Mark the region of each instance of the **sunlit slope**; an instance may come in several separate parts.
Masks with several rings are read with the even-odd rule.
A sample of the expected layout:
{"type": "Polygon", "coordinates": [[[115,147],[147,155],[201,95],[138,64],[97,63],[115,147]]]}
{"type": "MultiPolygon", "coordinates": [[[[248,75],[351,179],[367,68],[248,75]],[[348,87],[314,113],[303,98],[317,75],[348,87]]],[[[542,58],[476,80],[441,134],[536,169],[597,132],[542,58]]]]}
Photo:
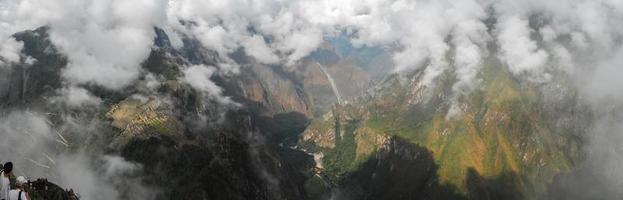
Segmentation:
{"type": "MultiPolygon", "coordinates": [[[[579,141],[576,135],[561,130],[549,122],[555,121],[546,117],[557,116],[545,108],[539,84],[526,83],[515,78],[495,59],[486,59],[478,76],[481,80],[480,87],[468,94],[452,100],[452,85],[456,81],[451,72],[447,72],[437,78],[431,86],[425,86],[420,81],[421,77],[417,73],[410,78],[391,77],[370,96],[352,104],[334,107],[333,111],[322,118],[315,120],[301,138],[301,147],[324,154],[323,163],[326,173],[338,182],[356,169],[364,162],[372,157],[391,135],[424,147],[432,152],[435,162],[439,167],[437,174],[441,183],[455,185],[463,193],[468,193],[468,187],[473,187],[467,180],[469,170],[474,171],[484,178],[501,179],[505,183],[497,186],[486,186],[490,190],[520,191],[519,196],[530,197],[542,193],[555,174],[571,170],[579,155],[578,151],[579,141]],[[449,116],[448,111],[453,104],[462,112],[449,116]]],[[[563,94],[572,98],[574,94],[563,94]]]]}

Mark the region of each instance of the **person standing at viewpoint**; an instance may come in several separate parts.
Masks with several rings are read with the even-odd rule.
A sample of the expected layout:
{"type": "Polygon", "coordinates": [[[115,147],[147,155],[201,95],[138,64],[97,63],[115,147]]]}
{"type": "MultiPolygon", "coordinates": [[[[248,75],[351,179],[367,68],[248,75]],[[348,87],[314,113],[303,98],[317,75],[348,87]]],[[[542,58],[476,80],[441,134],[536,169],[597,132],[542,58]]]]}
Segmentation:
{"type": "Polygon", "coordinates": [[[3,165],[3,170],[1,175],[0,173],[0,199],[4,200],[8,200],[9,198],[9,192],[12,188],[11,187],[15,185],[16,179],[14,175],[13,174],[13,164],[12,162],[8,162],[3,165]]]}

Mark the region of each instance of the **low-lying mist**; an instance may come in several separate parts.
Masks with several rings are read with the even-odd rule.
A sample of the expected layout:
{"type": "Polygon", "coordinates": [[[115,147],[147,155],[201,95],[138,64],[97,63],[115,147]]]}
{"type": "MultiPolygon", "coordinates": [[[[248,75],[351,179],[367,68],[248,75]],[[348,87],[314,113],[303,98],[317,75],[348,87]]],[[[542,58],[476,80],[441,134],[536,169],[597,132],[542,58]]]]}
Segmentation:
{"type": "MultiPolygon", "coordinates": [[[[594,117],[587,132],[583,136],[586,159],[578,166],[596,175],[587,181],[579,176],[564,189],[582,191],[595,186],[594,181],[605,183],[605,197],[623,198],[616,189],[623,185],[623,114],[623,78],[623,1],[617,0],[466,0],[462,1],[442,0],[301,0],[289,1],[267,0],[144,0],[78,1],[56,0],[0,0],[0,73],[40,62],[23,51],[24,43],[14,38],[14,33],[49,26],[49,40],[68,61],[60,73],[61,88],[53,88],[54,95],[44,99],[44,106],[0,107],[0,161],[14,161],[17,174],[33,178],[45,177],[78,191],[84,199],[151,199],[157,192],[141,183],[142,166],[107,151],[106,145],[98,144],[111,130],[106,121],[93,115],[107,100],[93,94],[93,88],[117,93],[138,84],[144,84],[154,77],[141,67],[154,47],[155,27],[161,28],[169,37],[172,48],[183,49],[187,38],[192,38],[205,50],[213,53],[217,62],[210,65],[185,62],[179,66],[180,80],[208,96],[204,101],[215,100],[223,106],[240,105],[224,95],[224,89],[212,80],[217,76],[236,77],[242,67],[230,56],[241,49],[259,64],[276,66],[290,72],[308,55],[324,45],[327,38],[346,35],[355,47],[381,47],[392,55],[392,73],[403,75],[418,70],[423,70],[424,83],[434,88],[433,79],[449,69],[458,79],[453,87],[453,102],[479,88],[478,74],[486,57],[495,55],[517,80],[536,84],[549,83],[556,74],[564,74],[579,92],[579,101],[589,106],[594,117]]],[[[9,77],[0,75],[0,97],[5,95],[9,77]]],[[[461,117],[460,110],[456,110],[453,117],[461,117]]]]}

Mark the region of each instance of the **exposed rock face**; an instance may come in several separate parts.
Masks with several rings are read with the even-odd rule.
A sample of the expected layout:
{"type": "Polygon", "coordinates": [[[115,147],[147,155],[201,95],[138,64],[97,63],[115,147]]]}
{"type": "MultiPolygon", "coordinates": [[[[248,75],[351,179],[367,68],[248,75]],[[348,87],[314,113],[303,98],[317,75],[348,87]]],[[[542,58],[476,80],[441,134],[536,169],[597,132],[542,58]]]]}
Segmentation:
{"type": "Polygon", "coordinates": [[[46,28],[29,31],[16,35],[25,43],[25,54],[37,59],[34,65],[16,66],[1,71],[0,108],[16,109],[23,107],[48,113],[50,124],[59,130],[65,121],[64,115],[71,115],[90,124],[94,130],[67,136],[70,144],[63,150],[70,151],[84,150],[88,153],[102,153],[120,155],[129,161],[140,164],[145,175],[142,179],[147,186],[160,189],[154,196],[158,199],[180,198],[180,192],[186,195],[181,199],[299,199],[306,195],[302,186],[314,164],[311,156],[278,144],[290,137],[294,137],[303,130],[311,113],[303,87],[285,72],[271,66],[255,66],[243,67],[240,74],[216,76],[212,79],[225,90],[225,94],[243,105],[238,108],[230,108],[219,104],[182,82],[180,70],[186,65],[197,64],[212,65],[219,62],[213,52],[203,51],[192,39],[184,38],[186,45],[183,49],[172,49],[165,34],[157,29],[156,46],[143,65],[144,71],[150,73],[152,85],[146,86],[146,75],[141,77],[137,83],[121,91],[109,91],[93,86],[84,86],[95,96],[100,97],[103,103],[93,108],[68,109],[52,99],[63,87],[60,74],[66,62],[62,55],[57,54],[47,38],[46,28]]]}
{"type": "MultiPolygon", "coordinates": [[[[318,73],[319,68],[309,68],[309,64],[332,56],[312,56],[291,71],[278,66],[270,66],[259,64],[245,55],[243,51],[234,53],[234,58],[241,66],[239,74],[216,76],[212,78],[233,101],[240,103],[242,107],[231,110],[220,110],[217,102],[203,101],[201,95],[178,80],[179,72],[174,70],[187,63],[212,65],[218,62],[214,56],[193,53],[186,47],[181,51],[170,48],[165,33],[159,33],[157,40],[159,45],[144,64],[145,68],[159,77],[161,89],[157,95],[143,94],[151,98],[143,100],[128,96],[113,105],[106,114],[112,125],[120,131],[115,140],[122,144],[120,148],[122,155],[130,160],[144,164],[148,182],[166,189],[160,197],[166,199],[182,191],[189,195],[183,198],[216,199],[307,199],[310,193],[304,183],[311,177],[315,177],[312,169],[314,165],[312,156],[289,147],[308,124],[308,119],[328,108],[334,101],[319,100],[325,95],[322,88],[331,89],[324,73],[318,73]],[[207,126],[196,128],[195,120],[206,116],[207,126]],[[170,186],[186,182],[194,183],[183,187],[170,186]],[[161,178],[159,174],[175,174],[175,177],[161,178]],[[169,96],[171,103],[159,99],[169,96]],[[171,160],[170,164],[161,160],[171,160]]],[[[344,91],[345,99],[351,100],[360,95],[373,78],[374,67],[364,68],[360,61],[364,56],[352,51],[328,63],[327,71],[334,77],[340,91],[344,91]]],[[[364,141],[356,151],[366,155],[372,153],[370,146],[378,146],[385,143],[387,137],[374,134],[357,135],[359,141],[364,141]]],[[[317,139],[330,141],[331,137],[321,136],[317,139]]],[[[351,137],[338,132],[339,138],[351,137]]],[[[360,117],[352,116],[343,120],[353,120],[360,117]]],[[[190,45],[192,40],[184,40],[190,45]]]]}
{"type": "MultiPolygon", "coordinates": [[[[354,182],[351,176],[367,166],[368,161],[373,160],[386,148],[383,142],[386,136],[399,137],[407,143],[420,145],[431,153],[438,168],[435,172],[441,185],[456,185],[456,191],[465,198],[480,197],[491,200],[501,196],[511,198],[534,198],[543,194],[555,175],[570,171],[581,156],[579,137],[589,125],[590,112],[577,101],[577,96],[571,86],[563,84],[565,88],[560,90],[558,103],[576,111],[563,117],[565,112],[557,112],[558,108],[545,106],[552,104],[552,99],[544,99],[542,93],[551,91],[552,85],[541,86],[522,82],[511,77],[502,65],[491,59],[485,65],[479,76],[484,80],[483,87],[458,100],[456,106],[450,99],[453,77],[444,75],[438,78],[433,86],[426,87],[421,83],[417,72],[405,79],[395,77],[387,80],[367,97],[347,105],[335,107],[331,113],[322,118],[314,120],[300,138],[300,148],[324,154],[323,163],[327,174],[345,187],[354,182]],[[449,110],[454,106],[460,110],[460,117],[449,117],[449,110]],[[505,183],[501,188],[490,186],[489,182],[501,181],[505,183]]],[[[356,190],[353,199],[363,198],[361,192],[356,190]]],[[[403,198],[412,197],[416,194],[405,194],[403,198]]],[[[387,199],[400,198],[388,195],[387,199]]]]}
{"type": "Polygon", "coordinates": [[[153,51],[163,53],[153,53],[144,65],[159,77],[160,88],[158,94],[141,94],[147,98],[128,97],[112,106],[106,115],[110,120],[112,125],[119,129],[119,133],[115,140],[123,144],[118,147],[121,154],[127,159],[143,164],[146,175],[145,181],[162,190],[157,199],[181,198],[186,199],[299,199],[305,196],[305,192],[301,185],[306,178],[313,163],[311,156],[278,144],[303,128],[311,112],[302,86],[293,79],[292,75],[275,67],[258,64],[251,60],[246,61],[239,74],[216,76],[212,79],[224,90],[224,94],[243,106],[229,109],[216,101],[206,100],[205,96],[187,85],[181,83],[180,78],[175,70],[183,67],[182,60],[190,60],[199,64],[212,65],[216,63],[213,56],[178,51],[168,47],[166,36],[161,33],[158,39],[162,45],[153,51]]]}
{"type": "Polygon", "coordinates": [[[392,67],[391,60],[383,50],[372,48],[356,48],[342,40],[337,39],[327,43],[322,48],[315,51],[298,66],[297,72],[302,80],[306,92],[310,99],[314,116],[319,117],[328,112],[333,104],[338,103],[330,82],[326,75],[318,65],[322,65],[326,69],[326,73],[330,75],[334,80],[335,86],[344,102],[352,101],[361,96],[372,86],[384,78],[392,67]]]}
{"type": "Polygon", "coordinates": [[[40,179],[32,182],[32,186],[26,189],[28,196],[30,200],[78,200],[79,196],[75,194],[73,190],[69,189],[64,189],[57,185],[53,183],[51,183],[44,179],[40,179]]]}
{"type": "Polygon", "coordinates": [[[258,106],[266,108],[265,112],[269,115],[272,115],[280,113],[295,112],[301,113],[307,116],[311,116],[311,109],[308,104],[306,94],[302,91],[304,90],[302,85],[294,80],[294,75],[279,71],[273,67],[257,64],[259,65],[249,66],[244,68],[238,80],[241,88],[243,97],[252,102],[249,103],[261,104],[258,106]]]}
{"type": "MultiPolygon", "coordinates": [[[[259,64],[240,50],[232,55],[241,66],[239,74],[218,74],[211,78],[223,90],[223,94],[242,106],[236,107],[224,106],[181,81],[181,69],[188,65],[215,65],[220,62],[217,53],[202,48],[193,38],[183,38],[184,48],[174,49],[164,32],[156,28],[156,44],[142,68],[153,78],[151,89],[145,87],[147,75],[143,74],[137,84],[116,92],[90,86],[84,86],[104,102],[99,107],[80,111],[45,107],[49,97],[54,96],[62,84],[59,73],[66,62],[47,41],[44,28],[18,35],[25,43],[25,53],[38,60],[33,66],[19,66],[0,72],[0,108],[36,107],[55,116],[71,114],[97,122],[98,135],[69,138],[74,148],[87,147],[122,156],[128,160],[142,165],[145,175],[141,180],[148,185],[158,189],[157,199],[441,199],[531,199],[543,193],[555,175],[570,171],[580,156],[580,137],[590,124],[590,114],[577,98],[577,94],[562,75],[556,75],[554,83],[543,85],[531,84],[514,78],[495,58],[487,59],[479,75],[483,85],[468,95],[452,100],[452,84],[457,80],[449,73],[442,74],[431,86],[423,83],[420,71],[404,76],[385,76],[391,61],[380,49],[340,47],[340,41],[331,41],[293,68],[259,64]],[[321,63],[334,79],[336,87],[345,100],[337,105],[328,78],[314,63],[321,63]],[[451,110],[459,115],[449,116],[451,110]]],[[[51,117],[51,123],[62,121],[60,117],[51,117]]]]}
{"type": "Polygon", "coordinates": [[[36,60],[32,65],[23,63],[7,68],[0,68],[0,108],[10,108],[21,107],[27,105],[39,105],[44,103],[42,97],[52,94],[61,84],[60,70],[65,66],[67,62],[66,58],[58,53],[56,49],[49,40],[46,26],[32,31],[26,31],[15,34],[16,40],[24,42],[24,47],[23,52],[27,55],[29,55],[31,59],[36,60]]]}

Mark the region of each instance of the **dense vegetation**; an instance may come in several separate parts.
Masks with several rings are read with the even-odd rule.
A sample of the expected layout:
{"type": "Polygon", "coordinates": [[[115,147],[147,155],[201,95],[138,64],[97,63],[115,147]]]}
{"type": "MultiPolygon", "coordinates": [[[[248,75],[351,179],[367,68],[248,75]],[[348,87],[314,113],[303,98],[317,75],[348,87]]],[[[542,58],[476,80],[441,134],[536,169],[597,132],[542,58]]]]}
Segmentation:
{"type": "Polygon", "coordinates": [[[534,199],[544,193],[555,175],[570,171],[580,156],[578,151],[579,141],[576,134],[557,129],[542,117],[551,114],[541,108],[544,103],[540,97],[538,85],[525,84],[513,78],[510,74],[494,57],[485,62],[479,75],[482,85],[467,95],[451,100],[452,86],[456,79],[448,72],[436,79],[433,87],[418,87],[417,82],[405,83],[397,77],[386,82],[386,86],[374,95],[355,103],[336,108],[341,110],[334,113],[332,119],[320,120],[323,125],[309,126],[312,131],[331,133],[322,127],[331,126],[335,128],[335,148],[323,148],[325,172],[341,182],[347,173],[355,173],[367,159],[371,159],[372,152],[378,151],[381,144],[367,146],[363,138],[370,138],[370,134],[394,136],[424,147],[431,151],[435,162],[439,167],[437,173],[440,183],[457,186],[459,192],[467,195],[473,186],[467,181],[473,172],[485,178],[499,179],[506,184],[499,188],[486,186],[487,190],[506,191],[534,199]],[[460,111],[457,117],[448,114],[452,106],[456,106],[460,111]],[[358,145],[365,145],[369,150],[356,150],[358,145]],[[344,120],[340,118],[353,117],[356,119],[344,120]],[[352,115],[358,112],[368,113],[361,115],[352,115]],[[356,137],[363,134],[367,136],[356,137]]]}

